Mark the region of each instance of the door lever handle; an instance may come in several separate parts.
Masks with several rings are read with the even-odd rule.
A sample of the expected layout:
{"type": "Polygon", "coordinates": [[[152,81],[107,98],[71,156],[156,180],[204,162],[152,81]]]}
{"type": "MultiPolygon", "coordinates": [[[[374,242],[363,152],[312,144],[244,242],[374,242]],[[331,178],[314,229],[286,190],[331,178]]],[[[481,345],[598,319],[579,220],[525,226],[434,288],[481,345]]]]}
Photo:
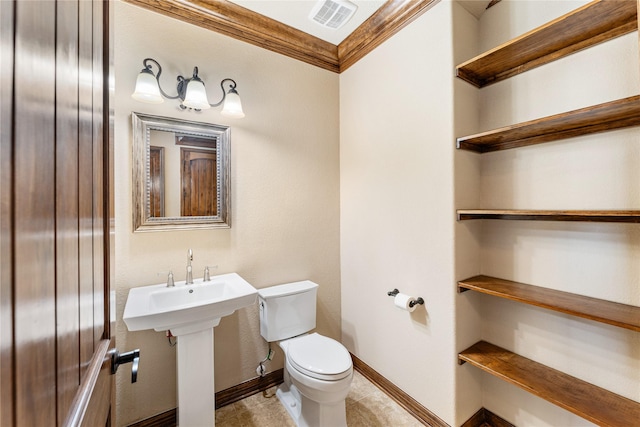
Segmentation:
{"type": "Polygon", "coordinates": [[[133,383],[137,382],[137,376],[139,364],[140,354],[140,350],[136,349],[125,353],[120,354],[116,348],[111,354],[111,373],[112,375],[116,373],[119,366],[128,363],[132,363],[131,378],[131,382],[133,383]]]}

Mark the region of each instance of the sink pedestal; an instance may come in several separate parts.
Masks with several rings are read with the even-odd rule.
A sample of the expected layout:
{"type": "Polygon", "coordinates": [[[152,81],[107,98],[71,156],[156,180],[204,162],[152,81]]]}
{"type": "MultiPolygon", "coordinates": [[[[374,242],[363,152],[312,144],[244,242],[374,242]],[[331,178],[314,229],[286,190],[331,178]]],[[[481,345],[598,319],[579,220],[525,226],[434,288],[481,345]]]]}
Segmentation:
{"type": "Polygon", "coordinates": [[[178,426],[185,427],[215,426],[214,357],[214,330],[211,328],[195,332],[177,336],[177,368],[178,390],[178,426]]]}

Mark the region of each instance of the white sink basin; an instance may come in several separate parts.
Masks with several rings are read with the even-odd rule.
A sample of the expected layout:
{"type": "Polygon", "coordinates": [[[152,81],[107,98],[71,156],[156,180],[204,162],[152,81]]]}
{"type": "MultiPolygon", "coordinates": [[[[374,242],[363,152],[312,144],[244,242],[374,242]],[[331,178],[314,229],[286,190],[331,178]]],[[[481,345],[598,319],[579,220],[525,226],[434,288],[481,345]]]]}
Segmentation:
{"type": "Polygon", "coordinates": [[[132,288],[129,293],[124,312],[123,319],[130,331],[153,329],[157,331],[171,330],[172,334],[177,336],[215,327],[219,324],[220,318],[231,314],[237,309],[255,304],[257,297],[257,290],[236,273],[213,276],[210,281],[204,282],[200,279],[194,281],[193,285],[185,285],[185,282],[176,282],[174,287],[167,287],[163,284],[132,288]]]}

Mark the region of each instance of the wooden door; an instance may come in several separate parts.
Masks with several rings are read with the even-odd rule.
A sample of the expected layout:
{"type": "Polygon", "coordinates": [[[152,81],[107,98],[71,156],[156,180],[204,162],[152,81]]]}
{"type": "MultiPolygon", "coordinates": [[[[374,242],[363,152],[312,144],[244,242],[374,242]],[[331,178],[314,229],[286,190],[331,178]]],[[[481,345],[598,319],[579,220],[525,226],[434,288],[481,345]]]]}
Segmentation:
{"type": "Polygon", "coordinates": [[[1,40],[0,155],[0,311],[0,427],[84,425],[105,426],[111,422],[112,380],[110,373],[110,350],[113,346],[110,312],[111,244],[111,155],[107,80],[109,63],[108,3],[96,0],[0,1],[1,40]]]}
{"type": "Polygon", "coordinates": [[[182,189],[181,216],[213,216],[217,215],[217,175],[216,152],[211,150],[186,147],[181,147],[181,152],[182,174],[181,173],[182,189]]]}

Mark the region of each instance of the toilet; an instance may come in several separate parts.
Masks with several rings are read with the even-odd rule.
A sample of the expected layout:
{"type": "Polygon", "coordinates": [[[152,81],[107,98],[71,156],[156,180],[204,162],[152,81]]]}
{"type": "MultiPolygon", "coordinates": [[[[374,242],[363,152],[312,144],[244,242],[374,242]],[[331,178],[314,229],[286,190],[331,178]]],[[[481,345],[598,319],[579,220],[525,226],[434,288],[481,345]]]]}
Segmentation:
{"type": "Polygon", "coordinates": [[[339,342],[316,333],[309,333],[316,325],[316,310],[317,284],[307,280],[298,282],[274,286],[257,290],[260,315],[260,333],[267,342],[278,342],[285,354],[284,383],[278,387],[276,395],[298,427],[346,427],[345,399],[349,391],[353,377],[353,367],[350,355],[346,348],[339,342]]]}

